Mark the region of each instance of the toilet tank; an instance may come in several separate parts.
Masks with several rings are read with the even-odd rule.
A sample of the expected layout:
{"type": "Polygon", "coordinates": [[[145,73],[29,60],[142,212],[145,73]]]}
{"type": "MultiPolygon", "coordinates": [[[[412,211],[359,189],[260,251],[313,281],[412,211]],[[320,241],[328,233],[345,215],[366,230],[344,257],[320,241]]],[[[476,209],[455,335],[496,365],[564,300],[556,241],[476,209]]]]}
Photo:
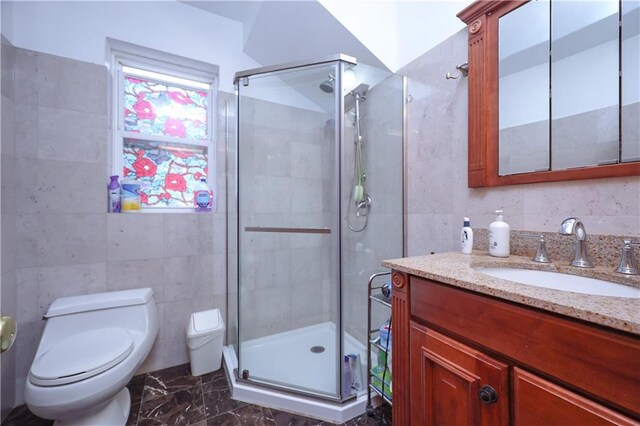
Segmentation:
{"type": "Polygon", "coordinates": [[[40,347],[44,347],[72,334],[104,327],[118,327],[128,330],[137,341],[151,337],[151,342],[155,339],[159,326],[157,309],[152,289],[148,288],[91,294],[87,295],[67,297],[57,299],[52,303],[44,316],[46,323],[40,347]]]}
{"type": "Polygon", "coordinates": [[[138,305],[143,305],[149,302],[153,296],[153,292],[151,288],[139,289],[120,291],[100,293],[85,295],[60,298],[56,299],[50,306],[44,317],[46,319],[59,316],[99,310],[138,305]]]}

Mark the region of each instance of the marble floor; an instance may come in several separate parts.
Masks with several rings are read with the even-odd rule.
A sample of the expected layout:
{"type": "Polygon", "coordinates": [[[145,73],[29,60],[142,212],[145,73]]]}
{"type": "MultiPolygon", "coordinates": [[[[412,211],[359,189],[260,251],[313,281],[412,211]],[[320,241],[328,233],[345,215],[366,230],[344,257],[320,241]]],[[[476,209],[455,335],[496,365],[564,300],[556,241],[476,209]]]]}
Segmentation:
{"type": "MultiPolygon", "coordinates": [[[[132,406],[127,426],[178,425],[188,425],[207,426],[216,425],[225,426],[238,425],[259,426],[263,425],[292,426],[329,425],[328,423],[277,410],[232,400],[224,369],[198,377],[191,376],[188,364],[185,364],[133,377],[128,386],[132,399],[132,406]]],[[[25,405],[14,408],[1,426],[29,426],[52,425],[52,421],[41,419],[29,412],[25,405]]],[[[364,414],[345,423],[346,426],[366,425],[391,425],[391,409],[385,404],[381,409],[376,410],[376,415],[370,418],[364,414]]]]}

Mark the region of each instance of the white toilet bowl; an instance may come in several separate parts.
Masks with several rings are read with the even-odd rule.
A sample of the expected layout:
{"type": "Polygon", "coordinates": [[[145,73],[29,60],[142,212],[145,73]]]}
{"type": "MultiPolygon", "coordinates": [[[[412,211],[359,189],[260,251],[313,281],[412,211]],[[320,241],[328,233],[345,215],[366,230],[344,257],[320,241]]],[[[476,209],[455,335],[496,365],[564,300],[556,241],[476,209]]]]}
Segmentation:
{"type": "Polygon", "coordinates": [[[55,424],[59,426],[100,425],[125,425],[130,409],[130,398],[126,385],[148,355],[158,332],[158,317],[152,290],[148,288],[56,299],[51,305],[45,316],[47,322],[35,357],[30,370],[25,389],[25,401],[30,410],[40,417],[56,420],[55,424]]]}

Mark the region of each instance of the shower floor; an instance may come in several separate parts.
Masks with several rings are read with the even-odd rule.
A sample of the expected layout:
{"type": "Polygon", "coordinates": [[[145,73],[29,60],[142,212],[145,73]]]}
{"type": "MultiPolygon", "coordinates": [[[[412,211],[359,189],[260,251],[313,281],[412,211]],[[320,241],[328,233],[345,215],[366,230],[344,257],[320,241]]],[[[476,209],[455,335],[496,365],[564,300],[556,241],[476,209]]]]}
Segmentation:
{"type": "MultiPolygon", "coordinates": [[[[247,341],[241,346],[240,363],[240,371],[248,368],[251,379],[281,384],[285,386],[335,396],[339,389],[337,382],[336,332],[334,323],[324,323],[247,341]],[[317,353],[319,348],[324,348],[323,352],[317,353]]],[[[355,353],[360,354],[361,363],[366,364],[365,347],[354,338],[347,334],[345,338],[345,350],[347,354],[355,353]]],[[[363,374],[365,366],[362,371],[362,377],[367,377],[363,374]]]]}
{"type": "MultiPolygon", "coordinates": [[[[330,322],[324,323],[263,337],[243,342],[241,355],[242,365],[239,370],[248,369],[250,379],[268,383],[276,383],[295,390],[304,390],[317,394],[335,395],[338,390],[336,370],[335,325],[330,322]],[[313,353],[311,347],[324,346],[324,352],[313,353]]],[[[234,398],[247,402],[254,403],[331,421],[343,422],[364,412],[366,404],[366,390],[359,392],[358,398],[343,404],[318,400],[239,382],[230,374],[230,381],[234,398]]],[[[366,387],[366,347],[354,338],[345,333],[345,352],[360,354],[363,381],[366,387]]],[[[224,349],[225,363],[229,372],[238,367],[238,361],[233,347],[229,346],[224,349]]]]}

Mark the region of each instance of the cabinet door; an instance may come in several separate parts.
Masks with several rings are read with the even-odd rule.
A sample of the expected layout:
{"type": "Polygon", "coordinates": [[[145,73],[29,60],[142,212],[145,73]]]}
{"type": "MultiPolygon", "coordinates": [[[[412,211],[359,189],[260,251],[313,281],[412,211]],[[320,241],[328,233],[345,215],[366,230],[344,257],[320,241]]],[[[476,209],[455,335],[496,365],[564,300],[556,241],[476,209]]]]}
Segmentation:
{"type": "Polygon", "coordinates": [[[509,404],[508,391],[508,367],[480,352],[430,329],[412,322],[410,333],[410,364],[411,424],[423,426],[428,425],[444,426],[449,425],[507,425],[509,404]]]}
{"type": "Polygon", "coordinates": [[[556,425],[560,426],[573,425],[637,425],[640,424],[601,405],[576,394],[568,390],[518,368],[514,368],[514,382],[512,398],[514,402],[514,425],[556,425]]]}

